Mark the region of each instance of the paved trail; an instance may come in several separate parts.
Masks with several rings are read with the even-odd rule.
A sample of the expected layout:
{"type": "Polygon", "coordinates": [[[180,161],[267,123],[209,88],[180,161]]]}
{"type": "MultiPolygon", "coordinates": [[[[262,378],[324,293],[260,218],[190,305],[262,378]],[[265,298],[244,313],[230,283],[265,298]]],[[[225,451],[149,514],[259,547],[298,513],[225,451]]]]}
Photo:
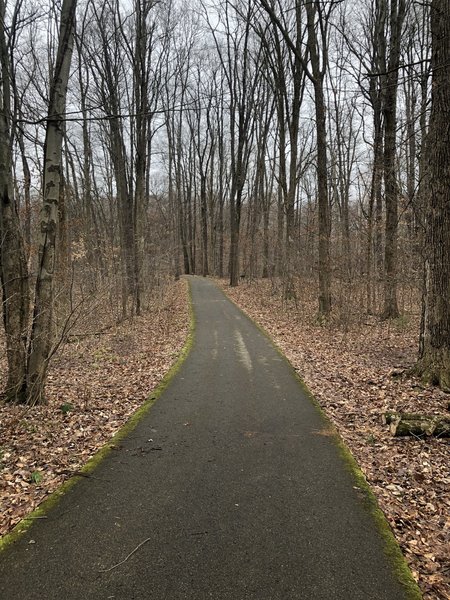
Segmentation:
{"type": "Polygon", "coordinates": [[[384,557],[380,537],[331,438],[324,434],[325,422],[302,391],[289,366],[260,332],[210,281],[194,278],[190,279],[197,322],[194,347],[172,383],[134,431],[98,467],[91,478],[83,479],[66,494],[63,500],[0,557],[0,600],[184,600],[401,600],[406,598],[384,557]],[[124,563],[118,564],[145,541],[124,563]]]}

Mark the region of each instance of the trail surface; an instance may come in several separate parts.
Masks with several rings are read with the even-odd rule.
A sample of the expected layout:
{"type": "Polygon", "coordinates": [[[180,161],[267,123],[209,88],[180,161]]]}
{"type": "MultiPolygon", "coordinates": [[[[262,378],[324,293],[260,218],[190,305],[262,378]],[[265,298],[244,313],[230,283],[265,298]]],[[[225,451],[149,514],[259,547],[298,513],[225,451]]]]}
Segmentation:
{"type": "Polygon", "coordinates": [[[327,424],[304,393],[288,364],[259,330],[209,281],[192,277],[191,282],[196,321],[195,343],[188,357],[166,391],[132,433],[95,470],[92,476],[77,483],[48,514],[46,519],[37,521],[15,544],[0,555],[0,598],[4,600],[184,600],[401,600],[406,597],[383,553],[383,544],[361,495],[327,430],[327,424]]]}

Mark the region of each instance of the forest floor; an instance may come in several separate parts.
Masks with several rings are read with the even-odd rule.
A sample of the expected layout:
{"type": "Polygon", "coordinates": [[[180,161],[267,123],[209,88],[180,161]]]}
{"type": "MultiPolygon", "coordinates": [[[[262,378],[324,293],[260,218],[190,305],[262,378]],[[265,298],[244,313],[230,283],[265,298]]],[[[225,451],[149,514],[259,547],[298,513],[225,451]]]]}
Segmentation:
{"type": "MultiPolygon", "coordinates": [[[[80,469],[118,430],[151,394],[161,381],[176,359],[187,338],[190,325],[187,281],[166,285],[158,296],[153,297],[148,310],[141,316],[114,326],[109,324],[104,305],[101,312],[90,313],[88,319],[71,331],[69,341],[53,360],[48,377],[46,405],[30,408],[0,404],[0,536],[8,532],[62,483],[80,469]]],[[[5,351],[1,348],[0,375],[4,377],[6,370],[5,351]]]]}
{"type": "Polygon", "coordinates": [[[418,316],[405,316],[392,322],[382,322],[375,317],[360,316],[346,321],[338,319],[325,326],[318,324],[314,295],[307,290],[298,290],[296,303],[282,303],[280,294],[268,280],[251,283],[242,283],[236,288],[230,288],[222,281],[222,287],[229,297],[272,336],[273,340],[285,354],[333,423],[360,466],[391,526],[426,600],[450,600],[450,445],[448,440],[432,438],[396,438],[391,436],[388,426],[382,424],[382,414],[388,410],[448,415],[450,397],[436,388],[424,386],[418,381],[407,377],[393,377],[393,371],[405,369],[413,365],[417,355],[419,321],[418,316]]]}
{"type": "MultiPolygon", "coordinates": [[[[365,474],[427,600],[450,600],[450,478],[449,469],[450,447],[448,441],[439,439],[393,438],[380,419],[385,410],[424,412],[428,414],[447,414],[449,397],[435,388],[424,386],[414,379],[392,377],[392,369],[407,368],[416,360],[418,317],[410,316],[386,324],[371,316],[322,326],[315,319],[315,303],[305,290],[298,294],[298,304],[284,304],[267,280],[232,289],[221,282],[227,294],[270,334],[289,359],[336,427],[365,474]]],[[[143,316],[106,330],[99,326],[103,319],[93,314],[78,336],[71,332],[70,341],[53,360],[47,388],[48,405],[32,408],[0,405],[0,535],[7,533],[64,481],[79,470],[96,451],[107,442],[156,387],[175,360],[186,338],[189,327],[189,313],[186,282],[178,282],[154,299],[149,311],[143,316]]],[[[4,376],[6,364],[0,362],[0,375],[4,376]]]]}

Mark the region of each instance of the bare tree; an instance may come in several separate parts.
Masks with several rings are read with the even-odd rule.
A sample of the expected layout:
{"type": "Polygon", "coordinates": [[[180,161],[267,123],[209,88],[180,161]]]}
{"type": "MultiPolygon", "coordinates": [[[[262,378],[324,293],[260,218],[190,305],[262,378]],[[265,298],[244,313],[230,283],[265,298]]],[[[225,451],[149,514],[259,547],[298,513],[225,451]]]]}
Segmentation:
{"type": "Polygon", "coordinates": [[[350,282],[355,272],[351,247],[350,199],[357,154],[357,148],[360,138],[361,121],[357,122],[357,112],[353,98],[349,98],[346,89],[347,83],[345,73],[347,59],[341,46],[338,50],[335,60],[335,67],[330,75],[329,121],[330,139],[329,146],[330,168],[330,187],[333,201],[337,208],[339,216],[341,242],[340,246],[341,266],[341,276],[345,282],[350,282]]]}
{"type": "Polygon", "coordinates": [[[306,33],[302,18],[301,7],[298,3],[289,23],[284,14],[281,22],[284,31],[290,35],[291,42],[295,47],[295,52],[290,52],[283,43],[282,35],[274,22],[268,26],[263,22],[256,28],[262,40],[264,49],[264,60],[269,71],[267,76],[271,82],[273,96],[276,101],[279,151],[278,156],[279,167],[278,182],[282,198],[283,218],[285,222],[284,235],[284,243],[280,239],[277,259],[278,273],[283,275],[284,285],[283,293],[286,298],[293,297],[295,293],[293,284],[295,243],[295,207],[299,179],[298,172],[300,116],[305,89],[306,73],[302,56],[306,33]]]}
{"type": "Polygon", "coordinates": [[[189,91],[191,96],[190,103],[191,109],[187,115],[188,126],[196,157],[196,164],[199,181],[201,256],[201,272],[204,277],[209,275],[209,229],[208,224],[210,220],[210,209],[208,201],[208,181],[213,170],[213,164],[215,145],[215,131],[211,117],[213,103],[217,96],[215,92],[216,82],[213,72],[209,77],[204,78],[208,71],[200,62],[197,66],[193,83],[193,89],[189,91]]]}
{"type": "Polygon", "coordinates": [[[1,269],[0,274],[3,298],[3,319],[6,337],[6,344],[8,364],[8,379],[4,396],[8,402],[26,402],[26,347],[29,317],[29,287],[27,262],[14,191],[12,165],[13,167],[11,129],[11,68],[5,32],[5,1],[0,0],[0,56],[1,78],[0,113],[0,260],[1,269]]]}
{"type": "MultiPolygon", "coordinates": [[[[207,18],[221,63],[229,97],[229,129],[231,170],[230,175],[230,251],[229,264],[230,286],[238,285],[240,270],[240,251],[239,247],[241,212],[249,158],[251,152],[254,132],[253,104],[254,94],[258,81],[258,74],[254,67],[259,62],[252,55],[251,21],[255,14],[255,7],[250,0],[240,2],[237,10],[229,0],[225,0],[223,17],[224,41],[219,37],[217,28],[211,24],[210,17],[207,18]]],[[[261,47],[252,50],[258,53],[261,47]]]]}
{"type": "Polygon", "coordinates": [[[64,0],[62,4],[57,54],[51,82],[48,111],[44,156],[43,201],[40,219],[39,250],[33,321],[29,344],[27,375],[27,403],[32,405],[44,402],[44,388],[49,361],[53,347],[55,330],[53,309],[54,297],[54,283],[59,215],[58,210],[62,172],[62,153],[63,127],[66,105],[67,88],[74,41],[76,0],[64,0]]]}
{"type": "Polygon", "coordinates": [[[340,32],[354,60],[350,65],[363,97],[372,112],[371,124],[369,128],[371,142],[369,146],[371,155],[370,180],[368,195],[367,217],[366,274],[366,304],[368,313],[372,313],[375,309],[376,281],[383,277],[384,262],[383,251],[383,162],[384,140],[383,103],[383,87],[386,74],[386,10],[384,0],[373,0],[365,6],[356,24],[353,12],[348,16],[344,10],[341,17],[340,32]]]}
{"type": "Polygon", "coordinates": [[[419,356],[416,372],[425,380],[438,385],[446,391],[450,391],[450,201],[450,165],[449,124],[448,117],[450,109],[450,0],[432,0],[431,6],[432,64],[432,103],[428,135],[426,142],[426,187],[425,282],[419,356]]]}
{"type": "Polygon", "coordinates": [[[385,318],[397,318],[399,314],[397,299],[397,243],[398,221],[398,204],[399,188],[397,179],[396,158],[397,101],[401,43],[401,34],[406,11],[406,0],[390,0],[390,5],[387,1],[384,9],[389,12],[388,20],[390,36],[389,41],[389,57],[384,62],[385,73],[383,73],[383,106],[384,128],[384,150],[383,163],[385,194],[386,220],[385,235],[385,257],[384,307],[381,315],[385,318]]]}
{"type": "MultiPolygon", "coordinates": [[[[308,56],[301,52],[294,42],[271,4],[266,0],[260,0],[261,5],[281,32],[286,43],[304,69],[307,76],[313,85],[315,114],[317,153],[317,186],[319,221],[319,261],[319,295],[318,302],[320,315],[327,316],[331,309],[331,274],[330,251],[331,218],[328,192],[326,110],[324,90],[324,84],[328,63],[328,34],[330,18],[335,5],[335,1],[325,4],[318,0],[303,3],[306,14],[307,44],[308,56]]],[[[301,4],[296,2],[297,23],[301,23],[301,4]]]]}

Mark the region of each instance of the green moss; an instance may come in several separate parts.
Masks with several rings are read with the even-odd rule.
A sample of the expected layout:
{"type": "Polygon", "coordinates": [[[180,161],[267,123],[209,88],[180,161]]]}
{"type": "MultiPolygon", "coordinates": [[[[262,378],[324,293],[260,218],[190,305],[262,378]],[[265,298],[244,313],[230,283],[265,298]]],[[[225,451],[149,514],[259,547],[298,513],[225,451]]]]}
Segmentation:
{"type": "MultiPolygon", "coordinates": [[[[190,321],[189,332],[185,343],[177,359],[153,393],[145,402],[128,420],[120,429],[78,472],[89,476],[119,442],[133,430],[159,398],[179,370],[190,351],[193,345],[195,328],[195,317],[193,309],[191,288],[188,283],[189,309],[190,321]]],[[[65,482],[44,501],[31,513],[25,517],[7,534],[0,538],[0,553],[4,550],[30,528],[35,521],[43,518],[82,477],[82,475],[75,475],[65,482]]]]}
{"type": "Polygon", "coordinates": [[[405,558],[384,514],[379,507],[376,498],[358,464],[338,433],[331,421],[299,375],[295,368],[277,345],[269,333],[238,306],[232,299],[227,297],[247,320],[248,320],[266,337],[277,353],[289,366],[294,376],[297,380],[304,394],[312,403],[318,411],[324,423],[325,431],[321,432],[331,437],[338,449],[345,466],[353,478],[354,484],[361,492],[361,499],[365,508],[369,512],[382,539],[384,552],[395,575],[405,591],[405,595],[408,600],[422,600],[421,592],[413,577],[405,558]]]}
{"type": "Polygon", "coordinates": [[[364,506],[370,514],[383,541],[383,550],[392,568],[395,575],[405,590],[405,594],[408,600],[422,600],[422,595],[418,586],[413,578],[409,567],[397,541],[394,536],[384,514],[379,507],[376,498],[369,485],[365,477],[353,456],[337,433],[335,435],[335,441],[345,465],[352,476],[356,487],[362,492],[361,497],[364,506]]]}
{"type": "Polygon", "coordinates": [[[399,317],[392,319],[392,323],[397,330],[402,331],[403,331],[408,328],[410,321],[409,317],[406,315],[400,315],[399,317]]]}

